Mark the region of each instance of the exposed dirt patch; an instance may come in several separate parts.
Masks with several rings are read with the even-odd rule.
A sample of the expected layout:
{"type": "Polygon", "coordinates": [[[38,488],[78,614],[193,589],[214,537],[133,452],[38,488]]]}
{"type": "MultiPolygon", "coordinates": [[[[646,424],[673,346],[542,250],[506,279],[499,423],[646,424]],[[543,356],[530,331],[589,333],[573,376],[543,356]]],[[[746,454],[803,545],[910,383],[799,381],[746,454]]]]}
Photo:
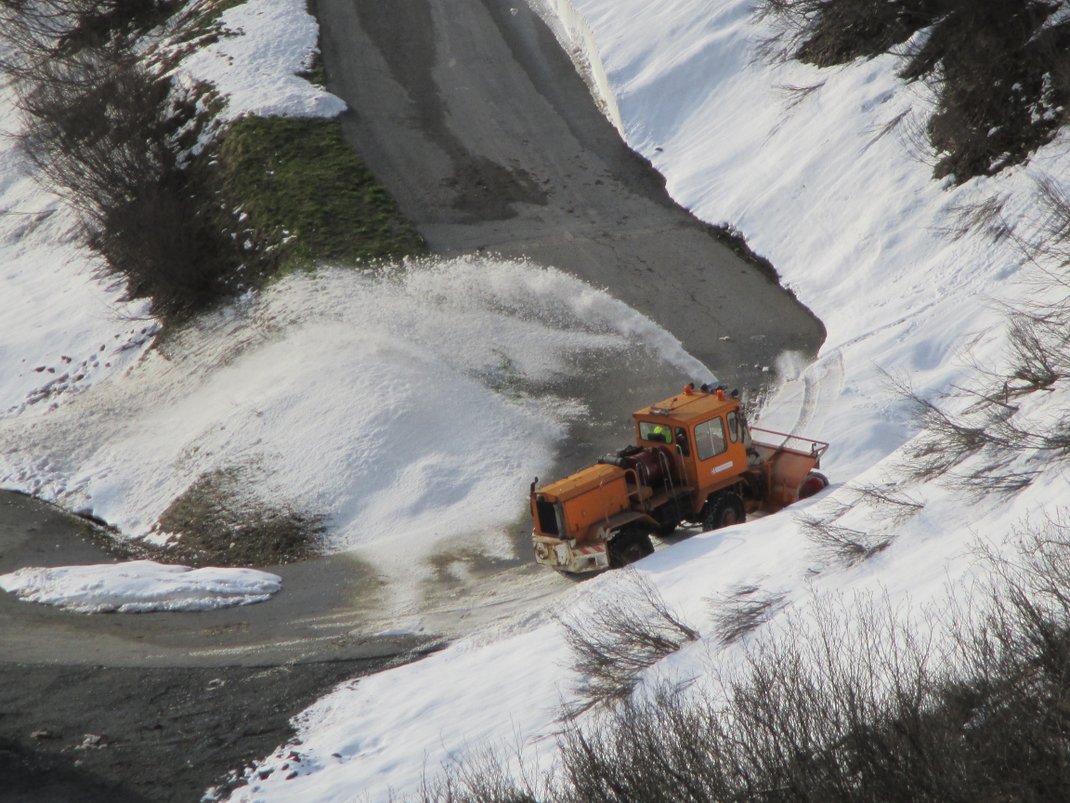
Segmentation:
{"type": "Polygon", "coordinates": [[[211,472],[203,475],[169,506],[159,519],[159,530],[177,534],[176,540],[157,552],[170,562],[178,561],[194,565],[232,565],[255,566],[286,564],[318,554],[326,527],[322,516],[299,511],[286,504],[270,506],[242,491],[244,485],[253,481],[243,469],[231,468],[211,472]]]}

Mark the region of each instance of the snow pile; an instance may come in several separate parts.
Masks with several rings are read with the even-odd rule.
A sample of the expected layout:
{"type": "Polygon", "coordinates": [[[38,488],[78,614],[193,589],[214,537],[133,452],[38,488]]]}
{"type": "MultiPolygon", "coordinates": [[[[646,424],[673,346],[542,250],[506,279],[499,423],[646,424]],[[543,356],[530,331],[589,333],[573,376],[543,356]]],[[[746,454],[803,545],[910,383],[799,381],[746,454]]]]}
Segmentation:
{"type": "Polygon", "coordinates": [[[212,84],[226,104],[219,114],[220,119],[229,120],[248,115],[262,116],[333,117],[345,110],[345,102],[298,76],[312,68],[318,45],[318,24],[308,12],[305,0],[249,0],[222,12],[216,23],[223,33],[217,42],[196,50],[182,61],[177,71],[179,85],[191,86],[202,81],[212,84]]]}
{"type": "Polygon", "coordinates": [[[155,611],[198,611],[264,602],[281,589],[282,579],[275,575],[251,569],[209,567],[200,569],[141,560],[124,563],[46,568],[30,567],[0,576],[0,587],[26,601],[48,604],[80,613],[141,613],[155,611]]]}

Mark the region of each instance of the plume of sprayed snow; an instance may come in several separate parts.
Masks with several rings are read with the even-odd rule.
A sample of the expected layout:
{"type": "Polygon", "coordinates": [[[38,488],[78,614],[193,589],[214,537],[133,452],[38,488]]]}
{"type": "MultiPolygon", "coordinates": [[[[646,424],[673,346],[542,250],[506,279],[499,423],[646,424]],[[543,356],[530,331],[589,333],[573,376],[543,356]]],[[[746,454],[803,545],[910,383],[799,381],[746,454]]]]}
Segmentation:
{"type": "Polygon", "coordinates": [[[574,394],[577,381],[598,383],[627,365],[699,375],[706,371],[670,335],[621,302],[561,272],[523,262],[469,257],[401,266],[375,274],[336,269],[289,277],[270,289],[205,318],[157,347],[117,380],[93,386],[30,424],[18,417],[0,422],[0,480],[75,509],[90,509],[131,536],[158,537],[156,521],[198,478],[219,470],[242,469],[246,506],[277,502],[327,517],[330,549],[376,549],[379,565],[410,565],[444,539],[494,531],[523,513],[527,481],[552,466],[558,443],[585,408],[574,394]]]}

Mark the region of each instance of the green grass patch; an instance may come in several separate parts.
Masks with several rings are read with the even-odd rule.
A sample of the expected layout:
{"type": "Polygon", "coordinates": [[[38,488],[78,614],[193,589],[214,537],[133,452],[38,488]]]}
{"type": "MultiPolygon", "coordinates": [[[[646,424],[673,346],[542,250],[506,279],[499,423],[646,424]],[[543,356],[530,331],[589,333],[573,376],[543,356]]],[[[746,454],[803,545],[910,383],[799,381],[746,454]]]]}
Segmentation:
{"type": "Polygon", "coordinates": [[[316,51],[313,55],[312,62],[308,70],[298,73],[298,76],[315,85],[322,87],[326,87],[327,81],[326,69],[322,57],[322,52],[318,47],[316,51]]]}
{"type": "Polygon", "coordinates": [[[362,263],[423,253],[426,249],[420,234],[403,218],[394,203],[343,138],[340,123],[333,119],[262,118],[246,117],[231,124],[207,159],[208,183],[216,195],[224,229],[234,243],[268,274],[310,267],[320,262],[362,263]]]}

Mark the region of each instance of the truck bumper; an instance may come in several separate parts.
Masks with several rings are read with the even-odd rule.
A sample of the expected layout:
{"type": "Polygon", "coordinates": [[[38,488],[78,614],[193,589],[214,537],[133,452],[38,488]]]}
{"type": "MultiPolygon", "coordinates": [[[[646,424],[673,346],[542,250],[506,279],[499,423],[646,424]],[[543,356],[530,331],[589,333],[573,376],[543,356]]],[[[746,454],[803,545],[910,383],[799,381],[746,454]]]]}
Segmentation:
{"type": "Polygon", "coordinates": [[[609,562],[606,543],[594,543],[577,546],[575,542],[533,534],[533,543],[536,560],[539,564],[549,566],[559,571],[578,574],[605,570],[609,568],[609,562]]]}

